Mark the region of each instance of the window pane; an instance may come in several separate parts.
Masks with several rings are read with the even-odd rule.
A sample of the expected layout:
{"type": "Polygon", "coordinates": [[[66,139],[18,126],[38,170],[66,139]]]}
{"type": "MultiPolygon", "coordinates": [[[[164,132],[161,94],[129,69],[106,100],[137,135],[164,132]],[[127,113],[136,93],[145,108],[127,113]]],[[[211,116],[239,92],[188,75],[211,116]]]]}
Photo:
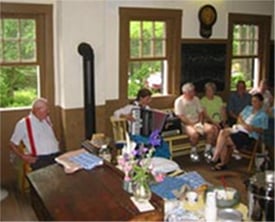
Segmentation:
{"type": "Polygon", "coordinates": [[[3,23],[4,25],[3,24],[4,32],[4,38],[18,38],[19,28],[18,19],[4,19],[3,23]]]}
{"type": "Polygon", "coordinates": [[[130,38],[133,39],[133,38],[138,39],[140,38],[140,35],[141,31],[140,30],[141,22],[137,21],[130,21],[130,38]]]}
{"type": "Polygon", "coordinates": [[[3,37],[2,24],[2,19],[0,17],[0,41],[3,37]]]}
{"type": "Polygon", "coordinates": [[[37,66],[25,66],[17,67],[5,66],[1,66],[0,69],[0,107],[2,108],[9,107],[13,107],[30,106],[33,100],[38,97],[39,87],[39,70],[37,66]]]}
{"type": "Polygon", "coordinates": [[[163,22],[155,22],[155,38],[166,38],[165,29],[165,23],[163,22]]]}
{"type": "Polygon", "coordinates": [[[0,41],[0,62],[4,61],[3,60],[3,48],[2,41],[0,41]]]}
{"type": "Polygon", "coordinates": [[[2,29],[3,27],[2,33],[4,33],[2,41],[3,53],[2,58],[2,62],[36,62],[36,21],[33,19],[2,19],[2,24],[3,22],[2,29]]]}
{"type": "Polygon", "coordinates": [[[160,57],[165,56],[165,41],[163,40],[156,40],[154,43],[154,50],[155,56],[159,56],[160,57]]]}
{"type": "Polygon", "coordinates": [[[151,52],[151,42],[153,41],[149,40],[143,40],[142,49],[142,56],[144,57],[148,57],[152,55],[151,52]]]}
{"type": "Polygon", "coordinates": [[[258,32],[258,26],[253,25],[249,25],[248,27],[249,33],[249,37],[247,38],[257,40],[259,39],[258,32]]]}
{"type": "Polygon", "coordinates": [[[258,59],[252,58],[246,58],[242,59],[234,59],[232,60],[231,75],[231,89],[235,89],[235,88],[237,81],[242,80],[244,80],[246,83],[247,88],[251,88],[253,83],[253,80],[256,75],[259,71],[258,63],[258,59]]]}
{"type": "Polygon", "coordinates": [[[144,87],[146,87],[152,90],[153,94],[157,94],[162,93],[167,90],[165,88],[164,90],[165,71],[163,67],[164,67],[164,61],[145,61],[141,62],[130,62],[129,64],[128,81],[128,98],[132,98],[136,97],[138,90],[144,87]]]}
{"type": "Polygon", "coordinates": [[[131,39],[130,42],[131,42],[130,49],[130,57],[133,58],[138,58],[140,54],[139,52],[140,50],[140,41],[137,39],[131,39]]]}
{"type": "Polygon", "coordinates": [[[36,51],[36,45],[34,41],[23,41],[22,39],[21,44],[21,48],[20,46],[21,54],[20,52],[22,61],[35,61],[36,59],[35,53],[36,51]]]}
{"type": "Polygon", "coordinates": [[[149,21],[151,22],[145,21],[147,22],[142,22],[142,38],[145,39],[152,39],[153,37],[153,22],[149,21]]]}
{"type": "Polygon", "coordinates": [[[31,19],[21,19],[20,25],[21,25],[20,29],[21,33],[20,34],[21,38],[25,39],[29,39],[34,40],[36,38],[35,25],[35,20],[31,19]]]}
{"type": "Polygon", "coordinates": [[[19,46],[18,41],[8,40],[10,41],[6,40],[8,41],[4,41],[3,50],[4,52],[3,59],[8,62],[18,62],[19,60],[19,46]]]}

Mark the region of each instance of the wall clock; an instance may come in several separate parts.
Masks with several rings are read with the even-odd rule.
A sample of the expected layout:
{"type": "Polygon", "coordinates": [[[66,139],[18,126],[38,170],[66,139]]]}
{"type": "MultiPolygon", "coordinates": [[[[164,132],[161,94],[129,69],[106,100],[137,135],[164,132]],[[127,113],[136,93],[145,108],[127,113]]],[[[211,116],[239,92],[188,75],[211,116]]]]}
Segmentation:
{"type": "Polygon", "coordinates": [[[209,38],[212,34],[212,27],[215,23],[217,19],[217,13],[215,8],[211,5],[205,5],[201,7],[199,11],[198,16],[200,23],[200,35],[205,38],[209,38]]]}

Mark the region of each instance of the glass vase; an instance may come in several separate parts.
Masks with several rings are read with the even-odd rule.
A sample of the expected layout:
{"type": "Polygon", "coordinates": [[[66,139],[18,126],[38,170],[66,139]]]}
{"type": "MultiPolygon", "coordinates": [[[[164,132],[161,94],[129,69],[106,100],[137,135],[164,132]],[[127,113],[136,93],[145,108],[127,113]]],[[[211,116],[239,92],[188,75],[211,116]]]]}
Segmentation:
{"type": "Polygon", "coordinates": [[[151,199],[152,193],[149,185],[147,181],[143,181],[144,180],[140,181],[135,181],[133,185],[133,195],[136,201],[141,202],[149,201],[151,199]]]}

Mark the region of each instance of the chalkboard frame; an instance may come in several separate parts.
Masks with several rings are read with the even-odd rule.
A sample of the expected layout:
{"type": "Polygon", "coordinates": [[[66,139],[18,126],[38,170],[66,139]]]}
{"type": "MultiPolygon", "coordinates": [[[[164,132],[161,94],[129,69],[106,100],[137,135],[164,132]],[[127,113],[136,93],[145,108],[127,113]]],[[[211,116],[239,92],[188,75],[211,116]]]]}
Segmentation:
{"type": "Polygon", "coordinates": [[[181,43],[181,86],[187,82],[192,82],[195,86],[197,92],[204,92],[204,84],[209,81],[214,82],[217,86],[217,91],[221,92],[226,90],[227,72],[227,39],[213,39],[209,40],[191,39],[183,39],[181,43]]]}

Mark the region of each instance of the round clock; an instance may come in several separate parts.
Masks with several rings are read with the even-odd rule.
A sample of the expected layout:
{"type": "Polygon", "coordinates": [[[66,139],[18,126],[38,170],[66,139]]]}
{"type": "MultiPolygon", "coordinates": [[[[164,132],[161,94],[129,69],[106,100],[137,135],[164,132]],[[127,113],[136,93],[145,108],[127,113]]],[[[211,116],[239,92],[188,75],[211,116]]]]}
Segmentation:
{"type": "Polygon", "coordinates": [[[205,38],[209,38],[211,36],[212,32],[212,27],[215,23],[217,18],[217,13],[215,8],[211,5],[205,5],[200,8],[198,16],[199,17],[200,25],[200,35],[205,38]]]}
{"type": "Polygon", "coordinates": [[[216,21],[217,17],[217,13],[215,8],[211,5],[206,5],[202,7],[201,7],[199,11],[199,19],[202,24],[208,26],[212,26],[216,21]]]}

